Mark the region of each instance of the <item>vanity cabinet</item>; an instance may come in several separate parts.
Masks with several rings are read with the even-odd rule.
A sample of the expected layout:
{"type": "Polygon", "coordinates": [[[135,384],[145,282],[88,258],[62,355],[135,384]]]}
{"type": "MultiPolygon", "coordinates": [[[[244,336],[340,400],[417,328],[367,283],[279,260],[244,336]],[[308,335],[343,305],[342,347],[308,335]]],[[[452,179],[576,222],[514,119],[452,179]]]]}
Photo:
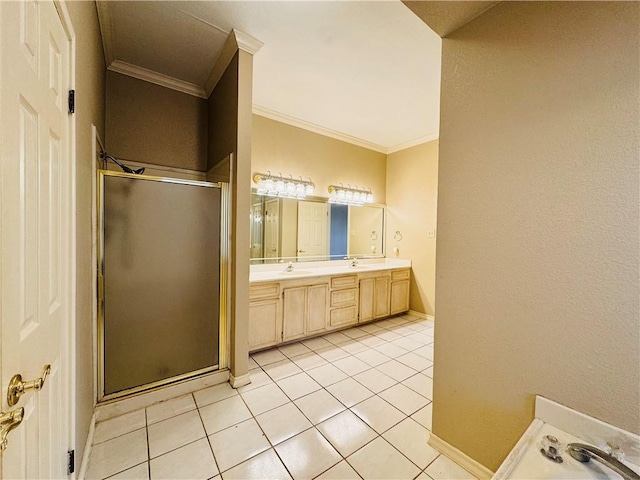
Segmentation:
{"type": "Polygon", "coordinates": [[[316,335],[404,312],[409,309],[410,268],[398,268],[392,270],[364,271],[282,280],[267,281],[250,285],[249,351],[254,351],[282,343],[316,335]]]}
{"type": "Polygon", "coordinates": [[[390,314],[393,315],[409,310],[410,286],[410,269],[404,269],[402,270],[396,270],[391,272],[390,309],[390,314]]]}
{"type": "Polygon", "coordinates": [[[282,337],[283,341],[288,341],[310,335],[318,334],[327,329],[327,303],[328,289],[327,284],[320,284],[292,287],[283,289],[283,320],[282,337]]]}
{"type": "Polygon", "coordinates": [[[362,276],[359,283],[359,303],[360,309],[359,322],[364,322],[388,316],[390,311],[390,276],[389,272],[376,272],[376,275],[370,275],[362,276]]]}
{"type": "Polygon", "coordinates": [[[333,329],[350,325],[358,322],[358,279],[357,275],[346,275],[344,276],[332,277],[330,283],[331,288],[330,299],[329,328],[333,329]]]}
{"type": "Polygon", "coordinates": [[[265,283],[252,285],[251,284],[249,294],[250,299],[249,310],[249,350],[255,350],[275,345],[282,341],[282,302],[279,283],[265,283]]]}

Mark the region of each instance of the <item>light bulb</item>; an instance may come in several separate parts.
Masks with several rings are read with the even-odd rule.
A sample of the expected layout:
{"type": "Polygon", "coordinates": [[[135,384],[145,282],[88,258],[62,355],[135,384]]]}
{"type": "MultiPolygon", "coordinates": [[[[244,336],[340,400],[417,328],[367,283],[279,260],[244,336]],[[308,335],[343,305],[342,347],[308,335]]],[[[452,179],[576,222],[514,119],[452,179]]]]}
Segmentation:
{"type": "Polygon", "coordinates": [[[277,180],[275,184],[275,190],[279,193],[281,193],[285,191],[285,184],[283,180],[277,180]]]}
{"type": "Polygon", "coordinates": [[[314,186],[311,184],[307,184],[305,188],[305,191],[306,195],[312,195],[314,192],[314,186]]]}

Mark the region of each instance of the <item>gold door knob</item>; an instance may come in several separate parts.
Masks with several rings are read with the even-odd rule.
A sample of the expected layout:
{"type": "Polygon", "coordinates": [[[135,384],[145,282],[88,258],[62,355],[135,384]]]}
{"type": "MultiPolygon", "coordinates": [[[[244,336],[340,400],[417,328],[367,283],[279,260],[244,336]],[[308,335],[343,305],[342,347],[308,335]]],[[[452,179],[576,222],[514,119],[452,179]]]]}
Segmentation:
{"type": "Polygon", "coordinates": [[[2,452],[7,448],[8,444],[8,436],[9,432],[17,427],[22,422],[24,415],[24,408],[20,408],[9,412],[0,412],[0,452],[2,452]]]}
{"type": "Polygon", "coordinates": [[[9,406],[13,406],[17,404],[21,396],[25,391],[33,389],[34,390],[40,390],[44,385],[46,378],[50,373],[51,369],[51,365],[45,365],[43,368],[42,375],[34,380],[26,382],[22,382],[22,376],[19,374],[14,375],[10,380],[7,393],[7,402],[9,406]]]}

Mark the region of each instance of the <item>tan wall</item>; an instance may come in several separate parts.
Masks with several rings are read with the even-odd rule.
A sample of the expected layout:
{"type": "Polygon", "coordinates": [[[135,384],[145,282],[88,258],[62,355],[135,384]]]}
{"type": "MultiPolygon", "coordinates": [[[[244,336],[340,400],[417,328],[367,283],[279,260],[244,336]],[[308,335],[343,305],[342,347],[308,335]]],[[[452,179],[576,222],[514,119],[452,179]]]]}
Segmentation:
{"type": "Polygon", "coordinates": [[[410,288],[410,309],[430,316],[435,314],[435,270],[436,238],[427,236],[430,230],[436,231],[436,217],[438,189],[438,141],[433,141],[391,154],[387,157],[387,258],[406,258],[412,260],[412,272],[410,288]],[[394,236],[398,230],[403,238],[395,241],[394,236]],[[398,247],[398,256],[393,251],[394,247],[398,247]]]}
{"type": "Polygon", "coordinates": [[[207,146],[206,135],[207,123],[206,100],[110,71],[107,73],[106,98],[106,146],[108,153],[119,159],[125,159],[158,165],[202,171],[206,171],[206,154],[207,146]]]}
{"type": "Polygon", "coordinates": [[[443,51],[438,213],[437,296],[433,429],[435,434],[491,469],[496,469],[533,418],[534,397],[537,393],[634,433],[640,433],[639,239],[639,34],[640,3],[502,2],[443,40],[443,51]]]}
{"type": "Polygon", "coordinates": [[[386,155],[328,137],[253,114],[252,159],[252,173],[266,173],[269,169],[272,174],[279,174],[310,177],[315,184],[317,196],[328,197],[328,185],[341,183],[355,185],[372,189],[375,203],[385,203],[385,175],[386,155]]]}
{"type": "Polygon", "coordinates": [[[210,170],[227,157],[229,153],[236,151],[237,145],[238,113],[238,55],[236,54],[231,61],[208,100],[208,130],[207,169],[210,170]]]}
{"type": "Polygon", "coordinates": [[[94,394],[93,339],[93,309],[92,284],[95,280],[95,266],[91,262],[92,230],[92,164],[95,158],[92,148],[92,123],[96,126],[100,136],[104,139],[104,128],[105,106],[104,100],[105,82],[105,65],[96,9],[94,2],[66,2],[76,37],[76,90],[77,94],[76,113],[76,238],[77,245],[76,264],[77,271],[76,284],[77,291],[76,302],[76,416],[75,433],[76,469],[80,467],[95,402],[94,394]]]}

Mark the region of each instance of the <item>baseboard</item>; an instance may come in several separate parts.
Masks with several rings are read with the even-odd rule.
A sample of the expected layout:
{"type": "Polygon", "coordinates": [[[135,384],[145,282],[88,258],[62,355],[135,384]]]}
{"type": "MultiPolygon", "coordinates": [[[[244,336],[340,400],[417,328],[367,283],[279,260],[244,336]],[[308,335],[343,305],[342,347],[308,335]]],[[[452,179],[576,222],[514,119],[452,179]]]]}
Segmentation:
{"type": "Polygon", "coordinates": [[[85,479],[92,447],[95,433],[96,423],[96,417],[95,412],[92,416],[89,430],[79,471],[78,476],[78,480],[83,480],[85,479]]]}
{"type": "Polygon", "coordinates": [[[243,386],[247,385],[251,383],[250,375],[247,372],[247,374],[237,377],[235,377],[231,374],[229,374],[229,381],[232,387],[232,388],[236,389],[243,386]]]}
{"type": "Polygon", "coordinates": [[[413,310],[410,310],[406,313],[412,316],[417,317],[422,319],[426,319],[430,321],[434,321],[434,317],[435,316],[424,313],[413,310]]]}
{"type": "Polygon", "coordinates": [[[431,433],[428,443],[434,448],[476,477],[481,480],[490,480],[493,476],[493,472],[467,455],[435,435],[431,433]]]}

